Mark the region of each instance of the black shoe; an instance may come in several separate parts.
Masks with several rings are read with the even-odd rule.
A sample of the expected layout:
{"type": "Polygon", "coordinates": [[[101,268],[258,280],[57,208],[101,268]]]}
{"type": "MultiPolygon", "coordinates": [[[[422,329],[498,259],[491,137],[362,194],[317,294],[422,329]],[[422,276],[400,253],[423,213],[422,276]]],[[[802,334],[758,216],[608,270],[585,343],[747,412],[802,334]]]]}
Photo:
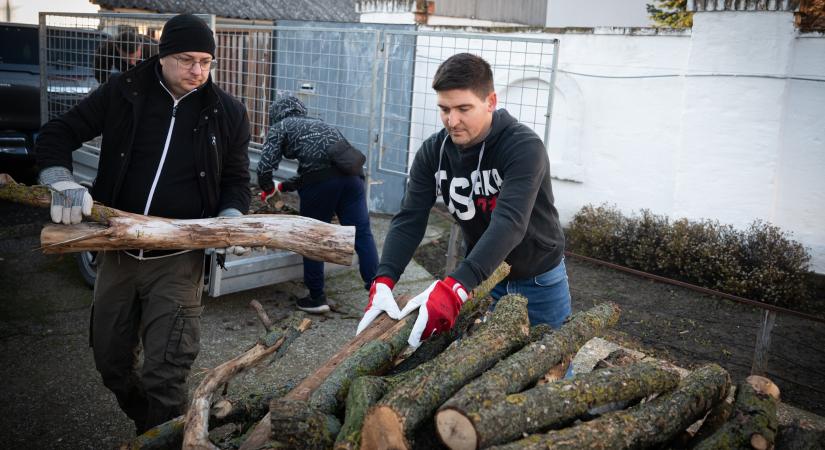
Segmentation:
{"type": "Polygon", "coordinates": [[[297,299],[297,306],[299,309],[309,313],[314,313],[318,314],[330,311],[327,301],[326,296],[323,294],[317,298],[313,298],[309,295],[303,298],[297,299]]]}

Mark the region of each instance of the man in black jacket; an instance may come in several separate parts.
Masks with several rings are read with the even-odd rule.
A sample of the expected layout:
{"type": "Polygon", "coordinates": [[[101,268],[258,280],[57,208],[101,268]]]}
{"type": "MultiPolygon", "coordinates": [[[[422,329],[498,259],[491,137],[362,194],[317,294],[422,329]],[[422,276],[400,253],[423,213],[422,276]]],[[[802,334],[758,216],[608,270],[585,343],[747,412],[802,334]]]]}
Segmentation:
{"type": "MultiPolygon", "coordinates": [[[[214,62],[215,46],[214,36],[205,22],[193,15],[178,15],[164,25],[158,55],[125,72],[117,74],[64,115],[44,125],[36,144],[41,183],[52,187],[52,221],[75,224],[91,211],[92,196],[71,177],[72,151],[86,141],[102,134],[99,168],[91,193],[98,202],[126,211],[169,218],[188,219],[221,216],[238,216],[249,209],[248,143],[251,136],[245,107],[214,84],[209,75],[214,62]]],[[[121,409],[134,421],[138,433],[183,413],[186,407],[186,378],[199,350],[204,251],[150,251],[100,252],[92,313],[91,342],[97,367],[105,384],[116,396],[121,409]],[[138,373],[137,355],[141,343],[143,348],[143,361],[138,373]]],[[[246,249],[235,247],[226,250],[242,254],[246,249]]]]}
{"type": "Polygon", "coordinates": [[[546,323],[558,328],[570,313],[570,297],[563,257],[564,237],[553,202],[548,156],[542,141],[531,129],[520,123],[505,110],[496,110],[497,101],[490,65],[480,57],[465,53],[452,56],[439,66],[432,85],[437,94],[440,115],[445,128],[426,140],[415,156],[401,210],[392,220],[365,315],[358,327],[358,333],[384,311],[394,318],[400,318],[417,309],[419,314],[408,342],[414,347],[434,333],[451,329],[469,292],[489,276],[503,260],[512,266],[509,277],[494,288],[492,295],[495,300],[508,293],[518,293],[528,298],[528,313],[531,324],[546,323]],[[392,296],[391,289],[409,262],[425,231],[429,212],[437,197],[441,197],[462,229],[468,248],[466,257],[451,274],[415,297],[400,312],[392,296]]]}
{"type": "MultiPolygon", "coordinates": [[[[257,171],[258,181],[264,198],[278,191],[298,190],[301,215],[329,223],[335,213],[341,224],[356,226],[355,249],[359,259],[360,274],[368,289],[375,275],[378,262],[377,250],[371,230],[366,200],[363,167],[366,158],[347,141],[338,129],[316,118],[309,117],[305,106],[299,99],[287,92],[281,92],[270,107],[270,126],[257,171]],[[272,175],[284,157],[298,161],[298,175],[292,179],[277,184],[273,183],[272,175]]],[[[304,282],[310,294],[296,301],[298,308],[311,313],[319,313],[330,311],[324,291],[324,262],[303,257],[304,282]]]]}

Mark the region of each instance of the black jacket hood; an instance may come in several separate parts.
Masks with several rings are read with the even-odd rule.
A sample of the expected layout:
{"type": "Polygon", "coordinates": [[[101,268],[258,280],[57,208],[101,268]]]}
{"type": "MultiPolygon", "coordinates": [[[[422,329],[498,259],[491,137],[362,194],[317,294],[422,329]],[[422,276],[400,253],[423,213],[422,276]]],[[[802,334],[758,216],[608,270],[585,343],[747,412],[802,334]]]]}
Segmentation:
{"type": "Polygon", "coordinates": [[[307,116],[307,110],[304,104],[296,97],[289,93],[278,92],[276,100],[270,105],[270,117],[269,124],[273,125],[288,117],[299,116],[307,116]]]}

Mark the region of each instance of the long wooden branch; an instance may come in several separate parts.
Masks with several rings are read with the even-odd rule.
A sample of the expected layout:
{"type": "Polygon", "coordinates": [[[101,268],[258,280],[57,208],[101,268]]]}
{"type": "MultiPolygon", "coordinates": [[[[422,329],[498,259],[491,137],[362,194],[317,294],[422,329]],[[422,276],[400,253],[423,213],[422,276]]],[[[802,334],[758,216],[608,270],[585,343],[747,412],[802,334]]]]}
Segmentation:
{"type": "Polygon", "coordinates": [[[716,364],[709,364],[690,373],[682,382],[678,388],[651,401],[623,410],[612,412],[593,420],[575,426],[540,434],[531,435],[523,439],[501,446],[489,447],[502,450],[547,449],[617,449],[657,448],[668,442],[676,435],[705,415],[707,411],[724,399],[728,392],[730,380],[727,372],[716,364]]]}
{"type": "Polygon", "coordinates": [[[186,415],[184,438],[182,448],[188,450],[214,450],[218,449],[208,440],[208,423],[212,394],[217,388],[248,368],[253,366],[283,346],[288,344],[304,331],[308,329],[311,323],[310,319],[303,319],[298,326],[292,326],[282,333],[278,330],[269,333],[265,338],[243,354],[216,367],[205,377],[196,389],[186,415]]]}
{"type": "Polygon", "coordinates": [[[306,217],[285,215],[253,215],[183,220],[131,215],[110,218],[108,227],[96,224],[83,223],[75,225],[45,225],[41,233],[41,243],[45,253],[138,249],[190,249],[223,248],[235,245],[289,250],[312,259],[346,265],[351,265],[354,247],[354,228],[330,224],[306,217]]]}
{"type": "MultiPolygon", "coordinates": [[[[67,253],[71,252],[139,249],[151,250],[225,248],[231,246],[264,247],[291,251],[312,259],[350,266],[353,259],[355,227],[330,224],[306,217],[287,215],[256,215],[185,220],[161,218],[130,213],[95,203],[90,217],[95,223],[82,223],[74,225],[48,224],[41,231],[41,245],[45,253],[67,253]]],[[[51,195],[47,186],[27,186],[16,183],[4,173],[0,177],[0,200],[8,200],[33,206],[50,207],[51,195]]]]}
{"type": "MultiPolygon", "coordinates": [[[[40,185],[29,186],[15,182],[12,177],[6,174],[0,174],[0,200],[4,200],[23,204],[36,207],[50,207],[51,201],[51,193],[48,187],[40,185]]],[[[136,215],[105,206],[99,203],[95,203],[92,209],[92,213],[89,217],[92,221],[104,224],[107,224],[111,217],[131,215],[136,215]]]]}

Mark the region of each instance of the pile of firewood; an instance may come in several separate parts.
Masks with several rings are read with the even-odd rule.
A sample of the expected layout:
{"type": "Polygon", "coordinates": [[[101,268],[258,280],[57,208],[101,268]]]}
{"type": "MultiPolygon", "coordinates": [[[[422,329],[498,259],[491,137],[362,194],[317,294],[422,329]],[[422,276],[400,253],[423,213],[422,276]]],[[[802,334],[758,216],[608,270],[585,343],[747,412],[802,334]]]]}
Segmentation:
{"type": "Polygon", "coordinates": [[[372,449],[450,448],[455,449],[498,448],[702,448],[773,448],[778,432],[776,409],[779,393],[775,385],[765,378],[753,376],[738,385],[733,396],[728,372],[713,363],[683,375],[664,363],[624,357],[601,362],[593,372],[564,377],[571,358],[586,342],[617,322],[620,311],[616,304],[606,303],[573,315],[559,330],[529,326],[525,298],[518,295],[503,296],[493,313],[488,313],[490,288],[506,275],[508,268],[504,266],[473,293],[452,331],[432,338],[408,354],[406,341],[416,317],[394,321],[383,316],[295,388],[235,402],[222,401],[213,405],[208,426],[205,402],[194,399],[188,415],[149,431],[132,443],[132,448],[177,448],[182,441],[185,449],[218,448],[208,440],[208,427],[227,423],[227,416],[246,423],[247,431],[231,448],[372,449]]]}

